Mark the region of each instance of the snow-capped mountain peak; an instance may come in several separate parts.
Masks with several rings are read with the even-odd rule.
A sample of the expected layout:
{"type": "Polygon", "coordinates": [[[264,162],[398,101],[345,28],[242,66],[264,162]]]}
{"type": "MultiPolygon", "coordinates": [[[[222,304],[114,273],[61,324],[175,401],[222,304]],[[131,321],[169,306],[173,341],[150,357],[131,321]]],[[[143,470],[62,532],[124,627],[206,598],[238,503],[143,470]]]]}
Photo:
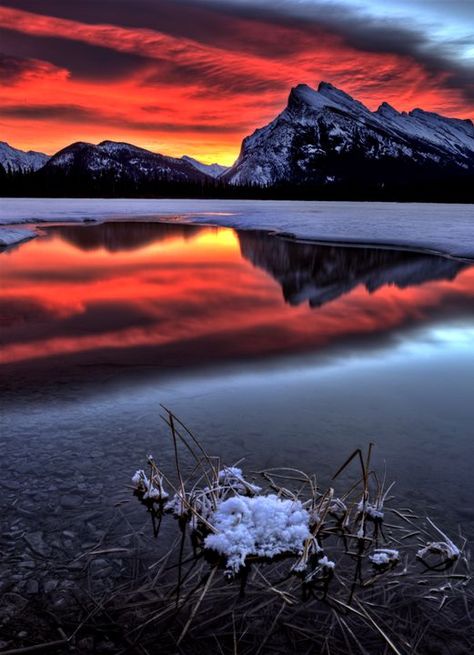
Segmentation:
{"type": "Polygon", "coordinates": [[[364,113],[370,113],[367,107],[344,91],[327,82],[323,81],[319,83],[317,93],[323,96],[342,109],[345,109],[350,111],[354,111],[358,110],[364,113]]]}
{"type": "Polygon", "coordinates": [[[24,151],[14,148],[5,142],[0,142],[0,165],[6,170],[17,171],[21,170],[26,171],[30,170],[35,171],[42,167],[48,160],[49,156],[43,153],[30,150],[28,151],[24,151]]]}
{"type": "Polygon", "coordinates": [[[396,110],[393,106],[386,102],[382,102],[382,104],[378,108],[375,113],[383,118],[394,118],[400,116],[400,112],[396,110]]]}
{"type": "Polygon", "coordinates": [[[181,159],[165,156],[128,143],[105,140],[96,145],[83,142],[76,142],[61,150],[52,157],[44,168],[47,175],[54,175],[61,173],[69,173],[96,180],[105,175],[118,181],[127,182],[132,184],[170,182],[176,183],[203,182],[208,179],[206,175],[181,159]]]}
{"type": "Polygon", "coordinates": [[[313,89],[306,84],[299,84],[291,89],[288,100],[287,110],[298,110],[302,108],[313,110],[320,110],[328,106],[334,106],[330,99],[317,91],[313,89]]]}
{"type": "Polygon", "coordinates": [[[228,170],[229,167],[224,166],[217,163],[206,164],[189,156],[185,155],[180,158],[186,162],[193,166],[198,170],[207,175],[215,179],[219,177],[228,170]]]}
{"type": "Polygon", "coordinates": [[[274,120],[244,139],[238,160],[222,177],[230,183],[269,186],[276,184],[302,184],[306,185],[357,184],[381,188],[396,181],[400,184],[413,184],[416,179],[442,179],[474,170],[474,128],[471,121],[449,118],[419,109],[408,112],[400,112],[385,102],[374,112],[345,92],[326,82],[321,82],[316,90],[303,83],[291,88],[287,106],[274,120]]]}

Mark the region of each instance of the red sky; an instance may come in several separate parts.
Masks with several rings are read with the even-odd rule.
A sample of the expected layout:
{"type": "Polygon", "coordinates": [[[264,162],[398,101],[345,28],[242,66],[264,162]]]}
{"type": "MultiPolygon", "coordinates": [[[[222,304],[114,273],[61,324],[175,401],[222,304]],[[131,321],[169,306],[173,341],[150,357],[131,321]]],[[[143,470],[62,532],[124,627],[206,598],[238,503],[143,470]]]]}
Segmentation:
{"type": "MultiPolygon", "coordinates": [[[[78,3],[82,10],[61,12],[60,2],[41,2],[43,14],[33,13],[35,2],[8,2],[0,7],[1,41],[1,139],[21,149],[35,149],[52,153],[76,140],[98,142],[104,139],[128,141],[164,154],[196,156],[204,161],[231,164],[238,154],[242,138],[270,120],[284,108],[290,87],[301,82],[315,86],[322,79],[337,85],[375,109],[384,99],[401,111],[418,107],[464,118],[474,116],[474,101],[446,62],[417,55],[417,49],[377,46],[370,40],[356,39],[336,25],[306,24],[296,20],[276,20],[274,16],[224,13],[200,3],[162,1],[154,4],[162,11],[141,19],[133,16],[131,2],[106,3],[78,3]]],[[[137,0],[136,11],[145,0],[137,0]]]]}

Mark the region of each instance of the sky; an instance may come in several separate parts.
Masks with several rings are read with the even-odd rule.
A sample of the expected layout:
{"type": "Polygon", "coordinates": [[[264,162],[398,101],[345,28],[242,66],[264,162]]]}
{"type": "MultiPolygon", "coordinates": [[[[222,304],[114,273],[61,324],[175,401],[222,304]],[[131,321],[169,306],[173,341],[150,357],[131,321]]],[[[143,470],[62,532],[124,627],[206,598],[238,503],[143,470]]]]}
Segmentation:
{"type": "Polygon", "coordinates": [[[385,100],[401,111],[417,107],[461,118],[474,118],[474,0],[167,0],[7,0],[0,3],[0,139],[18,148],[39,150],[51,154],[74,141],[99,142],[106,139],[125,141],[171,156],[191,155],[209,163],[231,164],[239,154],[241,139],[269,121],[285,107],[290,87],[302,82],[315,88],[321,80],[333,83],[374,109],[385,100]]]}

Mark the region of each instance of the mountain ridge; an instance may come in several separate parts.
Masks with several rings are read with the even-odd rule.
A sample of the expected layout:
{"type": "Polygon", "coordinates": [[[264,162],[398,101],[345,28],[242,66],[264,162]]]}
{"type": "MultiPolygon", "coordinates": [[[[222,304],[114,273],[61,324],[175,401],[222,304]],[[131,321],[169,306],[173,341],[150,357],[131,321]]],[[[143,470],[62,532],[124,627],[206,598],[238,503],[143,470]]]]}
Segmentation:
{"type": "Polygon", "coordinates": [[[182,155],[181,159],[189,163],[197,169],[215,179],[219,178],[219,177],[229,169],[230,167],[219,164],[215,162],[211,164],[206,164],[192,157],[186,155],[182,155]]]}
{"type": "Polygon", "coordinates": [[[206,175],[184,160],[159,154],[129,143],[104,140],[97,144],[93,144],[85,142],[76,142],[60,150],[48,160],[42,170],[46,174],[60,170],[65,170],[96,179],[102,174],[113,176],[117,179],[127,180],[135,183],[152,178],[156,180],[164,179],[175,182],[204,181],[206,175]]]}
{"type": "MultiPolygon", "coordinates": [[[[374,113],[359,101],[343,91],[326,82],[321,82],[316,90],[303,83],[291,89],[285,109],[268,124],[256,130],[243,140],[241,151],[236,162],[223,176],[226,181],[234,185],[255,183],[264,186],[285,182],[306,183],[310,182],[327,183],[350,180],[350,164],[378,161],[395,164],[406,163],[412,175],[414,168],[430,167],[432,173],[441,168],[474,170],[474,127],[470,119],[449,118],[419,109],[408,112],[400,112],[383,102],[374,113]],[[352,161],[344,162],[344,156],[352,161]]],[[[379,170],[378,176],[383,183],[383,171],[379,170]]]]}
{"type": "Polygon", "coordinates": [[[15,175],[2,176],[2,195],[88,195],[156,197],[169,194],[178,196],[318,199],[399,200],[474,202],[474,125],[470,119],[451,118],[417,108],[407,112],[399,111],[384,101],[373,111],[344,91],[327,82],[321,82],[316,90],[303,83],[291,88],[286,106],[274,119],[243,139],[239,157],[229,169],[217,164],[208,165],[185,155],[180,158],[165,156],[128,143],[107,140],[94,144],[79,141],[68,145],[46,160],[41,167],[8,167],[15,175]]]}

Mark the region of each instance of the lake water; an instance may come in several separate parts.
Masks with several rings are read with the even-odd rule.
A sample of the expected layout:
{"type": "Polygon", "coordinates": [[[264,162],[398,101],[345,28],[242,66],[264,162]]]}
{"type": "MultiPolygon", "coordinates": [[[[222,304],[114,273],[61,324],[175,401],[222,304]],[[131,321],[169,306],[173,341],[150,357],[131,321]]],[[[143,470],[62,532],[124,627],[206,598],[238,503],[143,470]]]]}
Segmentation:
{"type": "MultiPolygon", "coordinates": [[[[323,487],[353,449],[375,442],[375,464],[396,481],[396,502],[435,519],[455,535],[460,524],[465,535],[474,536],[473,484],[474,438],[474,263],[417,252],[299,243],[259,232],[152,222],[123,222],[45,227],[43,236],[0,254],[2,281],[2,410],[1,451],[2,547],[9,555],[8,565],[0,565],[0,584],[6,589],[44,589],[47,584],[66,595],[69,582],[61,566],[104,537],[104,528],[116,518],[117,504],[130,499],[129,477],[151,451],[164,467],[172,467],[172,444],[160,417],[160,403],[167,406],[201,437],[209,452],[221,455],[228,464],[245,457],[242,467],[251,471],[271,466],[293,466],[318,473],[323,487]],[[33,569],[23,564],[40,551],[48,558],[33,569]]],[[[143,509],[132,501],[124,506],[127,523],[113,529],[120,544],[144,522],[143,509]]],[[[122,562],[113,558],[107,565],[119,572],[122,562]]]]}

